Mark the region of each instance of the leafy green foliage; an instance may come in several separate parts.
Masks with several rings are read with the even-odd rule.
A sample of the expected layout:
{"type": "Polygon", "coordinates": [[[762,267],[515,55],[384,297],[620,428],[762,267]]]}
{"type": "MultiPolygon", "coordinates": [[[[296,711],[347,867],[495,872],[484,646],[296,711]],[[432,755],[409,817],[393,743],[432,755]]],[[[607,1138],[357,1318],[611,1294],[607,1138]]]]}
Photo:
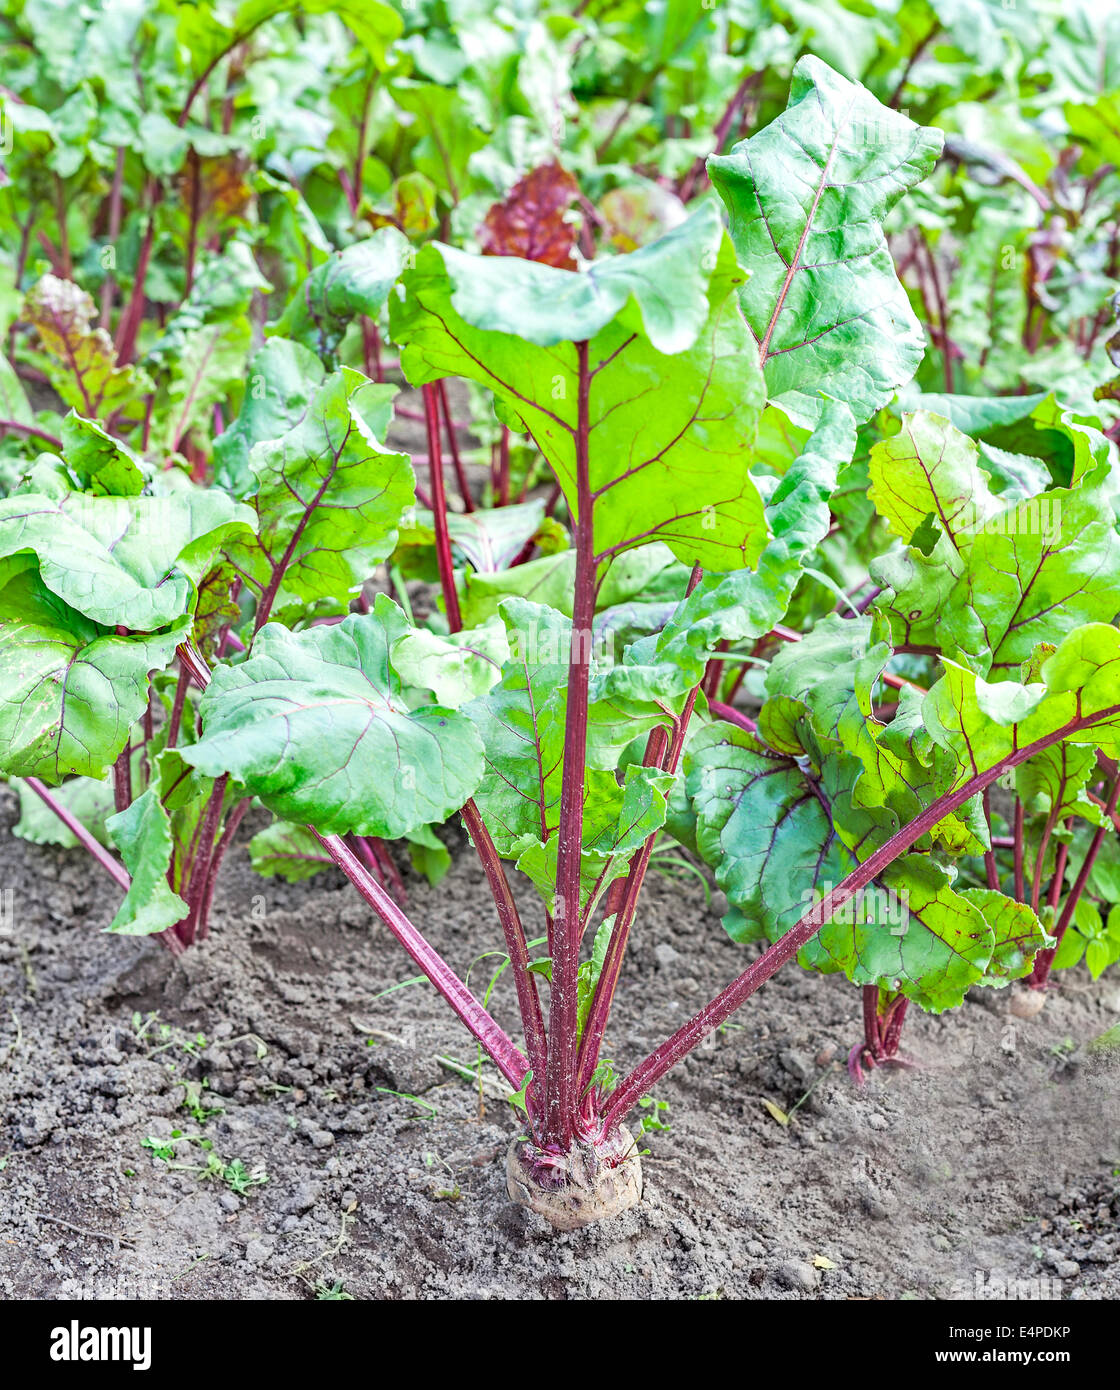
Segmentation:
{"type": "Polygon", "coordinates": [[[398,607],[382,595],[371,614],[294,635],[278,624],[263,629],[248,662],[219,669],[202,702],[203,739],[183,751],[187,761],[211,778],[228,773],[282,817],[312,823],[324,833],[350,832],[394,838],[416,827],[447,817],[471,796],[481,772],[481,744],[463,716],[437,706],[402,707],[400,681],[390,663],[390,647],[408,628],[398,607]]]}
{"type": "Polygon", "coordinates": [[[166,665],[188,629],[182,618],[164,633],[121,636],[70,608],[47,589],[34,570],[25,570],[4,586],[0,636],[6,654],[0,679],[0,741],[7,775],[38,776],[53,784],[73,775],[98,778],[116,760],[128,740],[131,728],[146,706],[149,673],[166,665]]]}
{"type": "Polygon", "coordinates": [[[731,212],[731,233],[740,259],[751,275],[741,294],[744,312],[759,347],[769,397],[805,424],[819,420],[823,396],[843,400],[861,424],[913,375],[922,357],[921,331],[897,279],[882,229],[883,220],[905,191],[929,173],[941,147],[940,133],[915,127],[906,117],[882,107],[866,90],[838,75],[817,59],[806,56],[794,67],[788,110],[764,130],[708,164],[713,183],[731,212]]]}
{"type": "Polygon", "coordinates": [[[192,611],[198,583],[209,570],[223,541],[250,529],[251,515],[218,492],[189,488],[159,496],[121,497],[69,492],[57,497],[25,492],[0,500],[0,564],[8,561],[8,574],[27,554],[35,557],[42,586],[84,618],[108,627],[121,626],[137,632],[154,632],[192,611]]]}
{"type": "Polygon", "coordinates": [[[384,228],[367,241],[355,243],[334,255],[316,269],[298,289],[275,326],[275,332],[310,349],[323,359],[333,359],[344,333],[356,316],[363,314],[374,319],[378,317],[401,270],[407,241],[395,228],[384,228]]]}
{"type": "Polygon", "coordinates": [[[110,926],[109,931],[135,935],[143,935],[166,930],[187,915],[188,905],[171,890],[167,877],[172,855],[172,836],[168,814],[155,788],[150,786],[126,809],[109,820],[108,827],[132,876],[132,884],[110,926]]]}
{"type": "Polygon", "coordinates": [[[254,444],[248,461],[256,486],[247,494],[257,514],[256,531],[225,550],[237,575],[258,600],[258,620],[286,607],[304,608],[319,600],[328,600],[341,612],[376,564],[391,552],[396,540],[395,525],[414,497],[412,469],[406,456],[382,448],[374,431],[383,432],[393,388],[371,384],[348,368],[326,377],[298,419],[290,420],[283,436],[254,444]]]}
{"type": "Polygon", "coordinates": [[[714,209],[709,204],[678,230],[629,256],[609,258],[582,275],[529,261],[469,257],[450,248],[426,247],[403,280],[408,295],[391,314],[392,332],[404,345],[402,364],[414,385],[456,372],[481,382],[497,393],[506,417],[531,432],[574,508],[578,398],[575,342],[590,342],[590,487],[595,500],[595,547],[601,561],[645,541],[663,540],[680,559],[726,569],[755,560],[764,538],[761,500],[742,466],[741,451],[757,427],[763,384],[751,369],[749,338],[730,296],[740,277],[714,209]],[[656,392],[660,408],[652,412],[648,400],[656,392]]]}

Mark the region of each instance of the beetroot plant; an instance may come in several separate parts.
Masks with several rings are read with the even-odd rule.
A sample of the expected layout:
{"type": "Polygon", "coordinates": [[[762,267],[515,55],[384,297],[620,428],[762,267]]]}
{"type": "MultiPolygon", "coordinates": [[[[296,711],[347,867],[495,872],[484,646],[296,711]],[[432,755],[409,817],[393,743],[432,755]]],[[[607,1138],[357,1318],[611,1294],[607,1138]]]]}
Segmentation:
{"type": "MultiPolygon", "coordinates": [[[[875,502],[904,544],[884,558],[875,611],[827,619],[770,665],[758,724],[708,698],[703,682],[717,651],[771,637],[830,525],[829,500],[862,426],[911,377],[922,355],[921,336],[883,240],[882,219],[937,158],[941,140],[808,57],[796,66],[788,111],[709,168],[731,218],[728,234],[714,199],[650,246],[571,270],[518,258],[479,257],[435,242],[420,249],[391,301],[390,330],[409,380],[432,394],[443,377],[461,375],[491,390],[510,432],[529,435],[562,488],[574,529],[569,587],[559,600],[506,596],[485,624],[464,628],[445,542],[438,540],[449,633],[418,630],[389,596],[332,626],[262,623],[247,656],[208,669],[191,651],[188,666],[203,683],[199,736],[180,755],[199,777],[240,786],[288,822],[305,823],[492,1059],[524,1105],[525,1130],[508,1152],[510,1195],[564,1228],[603,1218],[639,1199],[641,1162],[625,1121],[654,1085],[789,959],[844,973],[870,991],[878,1048],[891,1049],[908,999],[935,1011],[957,1002],[970,985],[1021,976],[1052,938],[1032,906],[989,886],[960,887],[953,856],[992,850],[984,797],[1005,775],[1063,748],[1115,756],[1120,740],[1120,636],[1103,586],[1071,601],[1057,576],[1084,573],[1077,536],[1037,587],[1010,541],[1022,602],[997,639],[978,567],[993,568],[984,535],[965,540],[944,500],[968,472],[969,442],[940,417],[924,415],[879,456],[875,502]],[[621,1077],[601,1050],[655,840],[671,811],[717,868],[740,936],[771,943],[715,998],[621,1077]],[[347,836],[391,836],[459,808],[492,894],[517,992],[522,1045],[487,1012],[361,862],[347,836]],[[597,600],[617,572],[670,556],[679,573],[670,620],[623,645],[596,616],[597,600]],[[928,646],[923,625],[943,625],[938,676],[924,693],[905,683],[889,720],[876,717],[872,691],[895,656],[928,646]],[[509,880],[511,864],[540,896],[543,931],[526,927],[509,880]],[[905,898],[905,920],[866,901],[869,887],[905,898]],[[932,513],[941,529],[915,538],[932,513]]],[[[1062,416],[1083,462],[1075,481],[1089,510],[1112,502],[1109,441],[1062,416]]]]}
{"type": "MultiPolygon", "coordinates": [[[[1111,438],[1050,398],[926,397],[909,385],[923,360],[924,338],[887,246],[885,223],[938,159],[942,139],[810,56],[796,63],[787,110],[705,167],[714,191],[639,250],[599,257],[566,216],[579,190],[559,166],[541,165],[486,215],[479,255],[435,241],[408,249],[410,185],[394,182],[392,228],[319,259],[251,358],[237,416],[188,467],[155,468],[147,451],[152,415],[172,454],[197,427],[191,388],[153,392],[144,421],[136,413],[135,308],[122,356],[107,351],[73,283],[45,275],[28,300],[69,414],[54,433],[23,426],[47,445],[0,504],[0,767],[90,850],[126,893],[111,930],[158,935],[174,953],[206,935],[219,866],[253,800],[278,819],[250,845],[257,866],[295,878],[337,864],[514,1089],[524,1127],[507,1156],[510,1195],[563,1229],[603,1218],[640,1199],[641,1163],[627,1120],[656,1084],[787,962],[846,977],[863,991],[865,1036],[850,1058],[853,1074],[897,1060],[907,1008],[951,1009],[971,987],[1045,978],[1080,946],[1095,972],[1119,955],[1107,874],[1114,864],[1120,734],[1118,476],[1111,438]],[[708,862],[729,903],[725,929],[754,949],[744,971],[626,1072],[602,1054],[657,837],[667,832],[708,862]],[[505,1029],[443,960],[405,910],[384,841],[412,837],[459,813],[486,876],[517,997],[519,1028],[505,1029]],[[429,490],[417,489],[410,458],[386,444],[395,389],[380,382],[385,304],[389,338],[423,403],[429,490]],[[445,382],[456,376],[496,407],[490,498],[469,488],[445,382]],[[827,542],[847,525],[846,556],[864,567],[849,594],[828,570],[827,542]],[[416,624],[403,580],[438,582],[444,615],[416,624]],[[513,453],[551,471],[547,496],[514,487],[513,453]],[[368,599],[362,585],[386,562],[391,592],[368,599]],[[443,461],[455,470],[465,511],[448,506],[443,461]],[[838,610],[824,616],[805,596],[836,587],[838,610]],[[366,375],[342,360],[359,335],[366,375]]],[[[435,139],[454,94],[405,81],[395,97],[435,139]]],[[[368,95],[353,169],[339,183],[351,218],[361,211],[368,95]]],[[[453,207],[473,149],[443,151],[453,207]]],[[[215,291],[202,261],[183,314],[215,291]]],[[[158,363],[191,328],[172,319],[158,363]]],[[[745,83],[717,133],[725,143],[745,83]]]]}

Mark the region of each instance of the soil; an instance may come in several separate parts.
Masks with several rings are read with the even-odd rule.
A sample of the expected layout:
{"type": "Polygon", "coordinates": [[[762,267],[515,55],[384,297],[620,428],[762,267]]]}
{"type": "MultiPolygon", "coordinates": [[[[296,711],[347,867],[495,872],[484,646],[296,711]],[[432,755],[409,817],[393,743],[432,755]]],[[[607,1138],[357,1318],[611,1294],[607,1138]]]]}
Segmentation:
{"type": "MultiPolygon", "coordinates": [[[[439,1060],[475,1064],[466,1036],[427,985],[411,983],[408,960],[335,871],[295,886],[254,876],[241,838],[222,875],[210,941],[174,962],[156,942],[105,935],[117,893],[80,854],[14,840],[15,797],[0,793],[0,853],[10,909],[0,943],[0,1296],[8,1298],[300,1299],[338,1284],[353,1298],[940,1298],[1042,1294],[1095,1299],[1120,1298],[1120,1121],[1116,1068],[1085,1047],[1120,1015],[1118,984],[1068,973],[1035,1020],[1012,1017],[1008,991],[984,991],[954,1014],[908,1020],[905,1045],[925,1063],[920,1071],[876,1071],[859,1091],[842,1065],[857,1032],[858,994],[844,981],[785,969],[714,1040],[657,1088],[671,1130],[645,1134],[643,1203],[603,1225],[560,1234],[507,1198],[504,1155],[519,1125],[489,1067],[482,1092],[439,1060]],[[268,1179],[237,1194],[226,1181],[172,1165],[205,1166],[209,1154],[268,1179]],[[196,1099],[215,1113],[200,1121],[184,1110],[185,1083],[208,1080],[196,1099]],[[791,1117],[783,1126],[764,1102],[791,1117]]],[[[654,874],[608,1041],[620,1066],[637,1059],[744,965],[748,953],[726,939],[699,886],[654,874]]],[[[469,846],[453,836],[454,869],[436,889],[409,874],[410,910],[455,967],[483,991],[497,961],[500,934],[469,846]]],[[[508,976],[495,986],[491,1006],[503,1020],[515,1018],[508,976]]]]}

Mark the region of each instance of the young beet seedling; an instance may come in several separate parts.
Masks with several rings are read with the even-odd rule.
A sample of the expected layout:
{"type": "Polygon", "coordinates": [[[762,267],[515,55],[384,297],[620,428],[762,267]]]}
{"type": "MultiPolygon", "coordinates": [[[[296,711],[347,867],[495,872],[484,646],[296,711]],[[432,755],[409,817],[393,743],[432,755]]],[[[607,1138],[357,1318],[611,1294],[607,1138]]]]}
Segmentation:
{"type": "MultiPolygon", "coordinates": [[[[391,307],[391,332],[414,385],[462,374],[490,388],[510,429],[528,432],[556,474],[575,524],[575,581],[559,608],[514,597],[499,606],[505,633],[457,631],[453,577],[444,572],[449,637],[416,632],[389,598],[332,628],[263,628],[249,660],[217,670],[202,701],[202,735],[185,756],[208,776],[230,775],[281,815],[315,824],[328,851],[522,1096],[529,1130],[508,1153],[510,1195],[564,1229],[600,1219],[635,1203],[641,1192],[639,1160],[625,1120],[653,1086],[871,883],[900,864],[939,936],[948,914],[985,964],[1012,948],[1002,895],[946,901],[945,875],[929,852],[931,833],[972,815],[978,796],[1006,771],[1067,740],[1115,748],[1120,730],[1120,633],[1101,623],[1080,627],[1022,679],[994,686],[953,665],[894,734],[931,773],[912,786],[902,814],[876,822],[821,899],[787,915],[779,940],[619,1082],[599,1055],[655,838],[684,779],[694,802],[731,801],[752,777],[809,775],[817,723],[795,730],[800,677],[794,669],[768,724],[776,742],[768,750],[732,724],[707,725],[701,682],[719,644],[764,636],[782,617],[805,560],[826,534],[836,470],[854,449],[854,426],[886,403],[920,360],[921,338],[884,246],[881,217],[934,160],[940,141],[810,58],[798,63],[789,110],[776,124],[712,166],[716,187],[731,207],[731,243],[712,203],[650,247],[573,272],[515,259],[483,259],[437,245],[423,248],[391,307]],[[495,901],[517,992],[525,1050],[482,1007],[352,853],[341,835],[401,833],[425,799],[460,808],[495,901]],[[692,569],[674,616],[662,631],[614,653],[601,650],[594,623],[596,593],[622,555],[660,544],[692,569]],[[526,875],[543,899],[548,958],[533,961],[504,860],[526,875]],[[786,442],[779,465],[748,471],[760,422],[786,442]]],[[[871,924],[855,941],[850,927],[838,929],[849,958],[889,957],[893,986],[935,995],[947,967],[918,934],[902,961],[897,937],[871,924]]],[[[869,737],[840,705],[831,715],[854,745],[820,771],[853,783],[869,737]]],[[[744,854],[736,868],[759,882],[764,865],[744,854]]],[[[874,618],[842,640],[870,644],[874,618]]],[[[786,892],[817,882],[807,871],[786,892]]]]}

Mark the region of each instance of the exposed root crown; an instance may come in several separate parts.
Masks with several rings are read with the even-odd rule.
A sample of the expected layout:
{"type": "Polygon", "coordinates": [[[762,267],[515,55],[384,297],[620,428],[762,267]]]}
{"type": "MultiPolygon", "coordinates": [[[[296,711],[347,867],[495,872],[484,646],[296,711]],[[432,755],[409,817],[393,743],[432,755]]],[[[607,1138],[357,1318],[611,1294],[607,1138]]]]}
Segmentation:
{"type": "Polygon", "coordinates": [[[514,1140],[507,1153],[507,1186],[512,1201],[545,1217],[557,1230],[573,1230],[620,1214],[639,1203],[642,1193],[642,1173],[637,1147],[630,1131],[621,1125],[613,1139],[596,1143],[576,1141],[567,1154],[546,1153],[527,1140],[514,1140]]]}

